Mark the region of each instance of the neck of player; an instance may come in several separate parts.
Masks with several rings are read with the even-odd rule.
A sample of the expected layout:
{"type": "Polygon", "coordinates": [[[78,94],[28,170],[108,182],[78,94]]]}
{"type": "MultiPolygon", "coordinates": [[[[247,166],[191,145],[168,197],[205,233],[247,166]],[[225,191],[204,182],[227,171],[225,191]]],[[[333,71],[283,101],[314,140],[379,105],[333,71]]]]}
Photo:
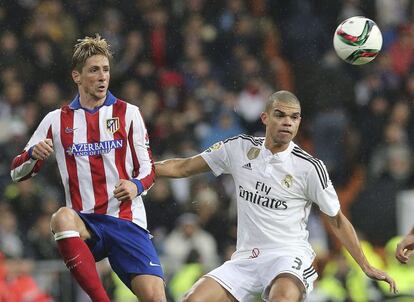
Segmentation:
{"type": "Polygon", "coordinates": [[[105,101],[106,97],[106,96],[102,98],[99,98],[96,96],[91,95],[86,93],[82,93],[82,91],[79,91],[80,95],[80,103],[82,107],[83,108],[87,109],[92,110],[103,105],[105,101]]]}
{"type": "Polygon", "coordinates": [[[269,151],[273,154],[285,151],[288,148],[289,144],[290,143],[285,144],[277,143],[273,143],[270,141],[266,139],[265,146],[269,151]]]}

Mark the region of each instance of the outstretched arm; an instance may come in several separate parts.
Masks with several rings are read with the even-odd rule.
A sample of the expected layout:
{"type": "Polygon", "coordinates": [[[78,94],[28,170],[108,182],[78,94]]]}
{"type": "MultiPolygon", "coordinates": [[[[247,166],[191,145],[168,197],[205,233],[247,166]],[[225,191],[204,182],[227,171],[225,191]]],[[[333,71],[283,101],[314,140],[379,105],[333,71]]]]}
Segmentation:
{"type": "Polygon", "coordinates": [[[396,285],[394,280],[386,273],[371,266],[368,262],[361,248],[360,243],[357,236],[354,228],[347,218],[343,214],[340,210],[337,215],[333,217],[327,215],[329,224],[333,231],[335,235],[341,242],[358,264],[367,276],[373,279],[387,282],[390,286],[390,292],[396,293],[397,291],[396,285]]]}
{"type": "Polygon", "coordinates": [[[396,252],[396,256],[397,260],[401,262],[402,264],[406,264],[408,261],[411,254],[413,253],[414,249],[414,227],[413,227],[410,233],[406,235],[403,239],[397,246],[396,252]]]}
{"type": "Polygon", "coordinates": [[[156,175],[160,177],[181,178],[186,177],[197,174],[210,171],[211,169],[201,155],[197,155],[189,158],[178,158],[170,159],[158,162],[155,162],[155,169],[156,175]]]}

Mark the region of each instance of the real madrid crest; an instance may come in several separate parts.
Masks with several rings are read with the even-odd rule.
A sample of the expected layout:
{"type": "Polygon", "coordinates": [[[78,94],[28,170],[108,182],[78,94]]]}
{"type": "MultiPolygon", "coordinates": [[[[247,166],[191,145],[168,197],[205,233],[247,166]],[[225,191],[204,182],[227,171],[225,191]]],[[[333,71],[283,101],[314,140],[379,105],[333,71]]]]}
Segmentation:
{"type": "Polygon", "coordinates": [[[119,130],[120,125],[119,118],[117,117],[114,118],[106,119],[106,130],[112,134],[119,130]]]}
{"type": "Polygon", "coordinates": [[[282,185],[288,188],[290,188],[292,186],[293,182],[293,176],[291,175],[286,175],[284,179],[282,181],[282,185]]]}
{"type": "Polygon", "coordinates": [[[258,148],[252,147],[252,149],[251,147],[247,153],[247,156],[249,160],[253,160],[253,159],[257,158],[260,152],[260,149],[258,148]]]}

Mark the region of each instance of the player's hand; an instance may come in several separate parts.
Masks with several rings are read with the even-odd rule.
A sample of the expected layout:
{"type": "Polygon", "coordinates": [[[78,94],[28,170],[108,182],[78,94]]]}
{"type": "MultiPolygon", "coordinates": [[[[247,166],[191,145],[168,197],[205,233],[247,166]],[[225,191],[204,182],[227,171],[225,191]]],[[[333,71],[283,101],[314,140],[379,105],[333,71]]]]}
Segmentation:
{"type": "Polygon", "coordinates": [[[408,234],[397,246],[396,252],[395,256],[400,263],[405,264],[407,263],[411,254],[413,253],[414,249],[414,234],[408,234]]]}
{"type": "Polygon", "coordinates": [[[390,292],[395,294],[398,293],[398,289],[397,289],[395,281],[386,273],[373,267],[369,267],[369,268],[365,270],[365,274],[372,279],[380,281],[384,281],[388,283],[390,287],[390,292]]]}
{"type": "Polygon", "coordinates": [[[114,193],[114,197],[118,199],[120,201],[124,201],[131,200],[137,196],[138,192],[137,186],[131,181],[122,179],[118,181],[118,182],[115,186],[115,188],[113,192],[114,193]]]}
{"type": "Polygon", "coordinates": [[[44,160],[50,156],[53,152],[53,143],[51,139],[46,139],[42,141],[41,141],[33,147],[31,157],[37,160],[44,160]]]}

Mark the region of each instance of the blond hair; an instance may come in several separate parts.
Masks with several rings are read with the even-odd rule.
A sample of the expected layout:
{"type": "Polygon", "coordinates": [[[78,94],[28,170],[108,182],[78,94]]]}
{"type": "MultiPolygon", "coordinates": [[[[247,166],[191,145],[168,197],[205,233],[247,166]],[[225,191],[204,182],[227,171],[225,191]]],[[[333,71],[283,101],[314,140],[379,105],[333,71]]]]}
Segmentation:
{"type": "Polygon", "coordinates": [[[276,92],[269,96],[268,100],[265,107],[265,111],[268,112],[272,107],[274,102],[276,101],[284,103],[296,104],[300,106],[300,102],[298,98],[292,93],[288,91],[284,90],[281,90],[276,92]]]}
{"type": "Polygon", "coordinates": [[[77,39],[78,43],[74,45],[74,50],[72,58],[72,70],[81,71],[87,59],[95,55],[102,55],[110,59],[112,58],[112,53],[110,49],[110,46],[105,39],[101,38],[100,34],[96,34],[95,38],[86,36],[86,37],[82,39],[77,39]]]}

